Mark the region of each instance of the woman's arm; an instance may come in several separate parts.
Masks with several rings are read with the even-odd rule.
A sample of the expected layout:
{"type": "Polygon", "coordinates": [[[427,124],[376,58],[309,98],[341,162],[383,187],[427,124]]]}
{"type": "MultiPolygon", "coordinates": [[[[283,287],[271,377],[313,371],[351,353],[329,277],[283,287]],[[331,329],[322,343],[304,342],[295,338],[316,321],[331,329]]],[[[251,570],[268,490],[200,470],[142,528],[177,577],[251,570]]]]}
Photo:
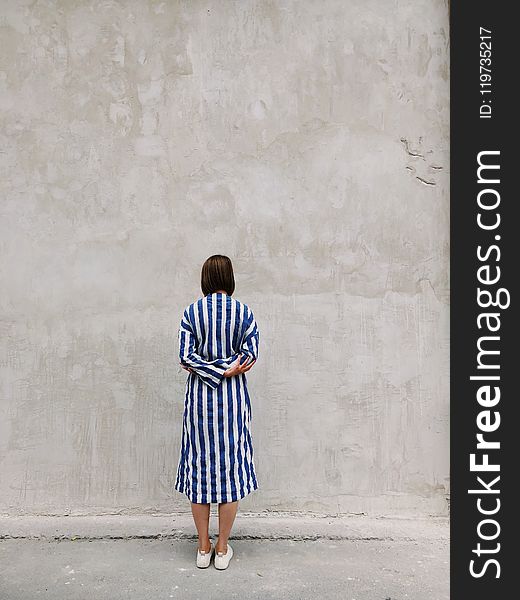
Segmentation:
{"type": "Polygon", "coordinates": [[[241,346],[240,352],[246,355],[255,361],[258,357],[258,351],[259,333],[256,321],[252,311],[248,306],[248,311],[245,329],[241,346]]]}
{"type": "Polygon", "coordinates": [[[227,359],[216,359],[212,361],[208,361],[203,358],[195,351],[196,345],[196,338],[186,312],[185,311],[179,329],[179,355],[181,366],[196,373],[201,379],[206,384],[213,389],[216,389],[222,380],[226,371],[232,362],[236,359],[237,355],[227,359]]]}
{"type": "Polygon", "coordinates": [[[238,359],[224,374],[225,377],[231,377],[248,371],[253,366],[257,359],[258,355],[258,350],[259,334],[257,325],[252,311],[248,308],[247,318],[245,325],[245,329],[240,350],[240,355],[238,359]]]}

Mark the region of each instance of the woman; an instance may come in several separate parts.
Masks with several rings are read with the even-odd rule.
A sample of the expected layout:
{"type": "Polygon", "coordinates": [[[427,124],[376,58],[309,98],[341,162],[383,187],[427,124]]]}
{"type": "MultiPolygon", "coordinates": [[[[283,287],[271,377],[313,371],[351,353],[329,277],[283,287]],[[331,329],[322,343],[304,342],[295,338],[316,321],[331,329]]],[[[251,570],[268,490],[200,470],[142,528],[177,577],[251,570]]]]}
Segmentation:
{"type": "Polygon", "coordinates": [[[252,311],[248,306],[232,298],[235,284],[231,260],[227,256],[213,255],[206,260],[202,268],[201,286],[204,297],[185,308],[179,331],[180,361],[182,367],[189,371],[186,388],[183,423],[182,442],[175,489],[186,494],[191,501],[192,512],[198,534],[197,567],[208,568],[214,549],[216,553],[214,564],[217,569],[227,569],[234,551],[227,541],[238,509],[238,501],[258,487],[254,464],[251,431],[251,406],[245,373],[251,369],[257,359],[259,333],[252,311]],[[210,505],[218,502],[219,534],[215,549],[209,537],[210,505]]]}

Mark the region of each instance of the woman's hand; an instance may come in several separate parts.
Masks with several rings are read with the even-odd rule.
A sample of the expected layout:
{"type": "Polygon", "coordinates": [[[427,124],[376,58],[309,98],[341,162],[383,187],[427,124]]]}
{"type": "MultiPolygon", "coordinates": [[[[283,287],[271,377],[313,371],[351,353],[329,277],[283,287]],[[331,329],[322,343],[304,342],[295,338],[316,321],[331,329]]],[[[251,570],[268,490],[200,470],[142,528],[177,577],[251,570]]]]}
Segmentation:
{"type": "Polygon", "coordinates": [[[184,370],[190,371],[188,372],[192,373],[193,371],[193,369],[189,367],[183,366],[181,362],[180,365],[184,370]]]}
{"type": "Polygon", "coordinates": [[[246,372],[251,369],[256,361],[252,359],[252,357],[247,356],[246,360],[242,363],[241,360],[243,355],[241,354],[238,358],[224,373],[224,377],[232,377],[246,372]]]}

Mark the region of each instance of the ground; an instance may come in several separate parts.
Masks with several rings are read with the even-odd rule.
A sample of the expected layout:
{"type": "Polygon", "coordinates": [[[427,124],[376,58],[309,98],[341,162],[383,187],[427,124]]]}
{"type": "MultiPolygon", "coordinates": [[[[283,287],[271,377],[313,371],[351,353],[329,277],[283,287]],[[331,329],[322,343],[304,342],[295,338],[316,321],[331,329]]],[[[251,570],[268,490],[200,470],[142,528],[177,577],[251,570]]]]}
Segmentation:
{"type": "Polygon", "coordinates": [[[75,600],[170,599],[270,599],[413,600],[447,600],[449,595],[448,523],[441,519],[400,520],[351,517],[239,516],[231,543],[236,553],[227,571],[217,571],[212,565],[206,570],[195,567],[196,542],[192,535],[188,514],[171,517],[77,517],[40,519],[36,517],[0,518],[0,600],[67,599],[75,600]]]}

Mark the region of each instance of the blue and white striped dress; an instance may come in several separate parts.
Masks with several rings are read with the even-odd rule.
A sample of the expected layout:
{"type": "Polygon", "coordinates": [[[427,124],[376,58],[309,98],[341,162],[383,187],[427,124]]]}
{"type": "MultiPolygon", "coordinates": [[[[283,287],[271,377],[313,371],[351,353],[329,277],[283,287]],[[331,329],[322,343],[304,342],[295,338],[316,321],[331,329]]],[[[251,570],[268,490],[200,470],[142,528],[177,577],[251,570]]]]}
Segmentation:
{"type": "Polygon", "coordinates": [[[245,373],[236,376],[225,378],[223,374],[240,354],[257,358],[259,334],[253,313],[249,307],[226,294],[218,292],[206,296],[189,305],[185,310],[179,328],[180,361],[182,365],[191,368],[186,384],[181,447],[175,489],[186,494],[193,503],[211,503],[232,502],[243,498],[258,487],[254,464],[251,428],[251,405],[245,373]]]}

